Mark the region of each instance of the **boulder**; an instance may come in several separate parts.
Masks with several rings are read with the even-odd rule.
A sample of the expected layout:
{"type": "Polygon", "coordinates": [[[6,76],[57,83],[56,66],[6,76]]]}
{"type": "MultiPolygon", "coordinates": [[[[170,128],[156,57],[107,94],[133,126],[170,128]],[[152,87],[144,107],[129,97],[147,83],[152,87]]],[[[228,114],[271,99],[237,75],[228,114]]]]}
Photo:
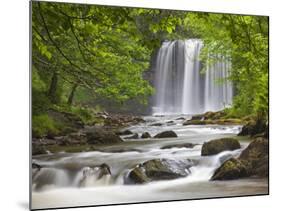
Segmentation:
{"type": "Polygon", "coordinates": [[[154,123],[152,124],[148,125],[150,126],[162,126],[164,124],[162,123],[154,123]]]}
{"type": "Polygon", "coordinates": [[[215,172],[211,179],[212,180],[223,180],[236,179],[244,177],[255,176],[264,177],[268,177],[269,171],[268,140],[264,138],[258,138],[251,142],[245,150],[243,150],[238,159],[231,158],[224,162],[215,172]]]}
{"type": "Polygon", "coordinates": [[[123,139],[138,139],[139,137],[137,133],[136,133],[131,136],[126,137],[123,139]]]}
{"type": "Polygon", "coordinates": [[[250,163],[252,168],[252,173],[253,175],[262,176],[268,176],[269,168],[268,162],[269,158],[268,159],[269,151],[269,146],[268,139],[262,138],[258,138],[249,144],[249,145],[246,149],[242,151],[241,155],[239,157],[240,160],[246,161],[250,163]]]}
{"type": "Polygon", "coordinates": [[[176,133],[173,131],[163,131],[165,132],[158,133],[158,134],[153,137],[155,138],[169,138],[178,137],[176,133]]]}
{"type": "Polygon", "coordinates": [[[151,136],[148,132],[144,132],[141,136],[141,138],[151,138],[151,136]]]}
{"type": "Polygon", "coordinates": [[[120,130],[122,131],[118,131],[117,130],[116,135],[129,135],[133,134],[133,132],[129,130],[120,130]]]}
{"type": "Polygon", "coordinates": [[[165,149],[176,148],[183,148],[181,147],[188,148],[192,148],[196,145],[195,144],[189,143],[186,143],[182,144],[176,144],[168,145],[161,147],[161,149],[165,149]]]}
{"type": "Polygon", "coordinates": [[[109,166],[106,164],[104,163],[100,165],[99,168],[99,174],[98,179],[106,175],[111,175],[111,171],[109,166]]]}
{"type": "Polygon", "coordinates": [[[87,144],[110,144],[121,143],[123,142],[121,138],[114,133],[110,131],[107,131],[101,128],[97,128],[94,127],[90,128],[86,131],[87,144]]]}
{"type": "Polygon", "coordinates": [[[234,158],[230,158],[230,159],[224,162],[215,172],[211,179],[212,180],[229,180],[241,178],[245,177],[250,176],[251,173],[249,168],[244,162],[234,158]]]}
{"type": "Polygon", "coordinates": [[[252,120],[247,123],[247,124],[243,126],[238,136],[247,136],[245,135],[254,136],[260,134],[266,134],[268,131],[268,124],[267,124],[262,120],[252,120]]]}
{"type": "Polygon", "coordinates": [[[238,140],[233,138],[220,138],[222,139],[217,139],[209,141],[210,142],[205,142],[202,147],[201,154],[202,156],[206,156],[213,155],[217,154],[223,151],[228,151],[235,150],[241,148],[240,144],[238,140]]]}
{"type": "Polygon", "coordinates": [[[145,183],[153,181],[164,180],[169,180],[188,176],[191,173],[189,169],[193,164],[190,160],[182,160],[160,159],[152,159],[154,160],[150,160],[138,165],[129,173],[128,178],[131,182],[132,183],[136,184],[145,183]]]}

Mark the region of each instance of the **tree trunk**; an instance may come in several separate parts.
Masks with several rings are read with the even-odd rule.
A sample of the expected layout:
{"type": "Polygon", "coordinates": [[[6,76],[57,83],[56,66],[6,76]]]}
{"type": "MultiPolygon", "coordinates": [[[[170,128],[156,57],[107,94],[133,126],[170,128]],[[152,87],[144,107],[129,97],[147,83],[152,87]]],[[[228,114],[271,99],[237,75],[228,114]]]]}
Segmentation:
{"type": "Polygon", "coordinates": [[[78,84],[74,84],[74,86],[73,86],[70,94],[68,98],[68,103],[67,101],[68,105],[72,105],[75,93],[76,90],[78,86],[78,84]]]}
{"type": "Polygon", "coordinates": [[[48,95],[52,103],[56,103],[57,102],[56,91],[57,93],[58,77],[58,73],[55,71],[53,74],[51,81],[50,87],[49,88],[48,95]]]}

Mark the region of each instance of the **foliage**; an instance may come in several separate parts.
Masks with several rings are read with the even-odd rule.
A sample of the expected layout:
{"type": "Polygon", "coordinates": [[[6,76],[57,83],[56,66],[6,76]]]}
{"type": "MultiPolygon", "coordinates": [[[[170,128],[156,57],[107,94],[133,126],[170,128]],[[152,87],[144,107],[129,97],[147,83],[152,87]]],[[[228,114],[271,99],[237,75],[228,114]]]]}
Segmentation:
{"type": "Polygon", "coordinates": [[[54,134],[52,135],[58,134],[60,128],[58,126],[52,118],[45,114],[41,115],[33,115],[32,118],[32,133],[33,137],[42,137],[46,135],[47,134],[54,134]]]}
{"type": "Polygon", "coordinates": [[[214,62],[223,55],[232,62],[232,70],[229,78],[235,86],[235,97],[233,107],[227,111],[229,116],[237,116],[254,115],[267,117],[268,113],[268,17],[252,16],[175,11],[155,9],[127,8],[74,4],[43,2],[32,2],[32,110],[35,122],[38,128],[34,128],[39,135],[56,129],[52,126],[52,121],[45,116],[50,108],[77,114],[86,123],[94,122],[96,109],[92,108],[99,106],[97,99],[104,99],[113,102],[115,106],[137,101],[145,105],[154,91],[148,80],[144,80],[143,76],[149,68],[149,64],[152,53],[156,51],[164,40],[199,38],[203,40],[204,46],[201,56],[203,63],[214,62]],[[38,123],[45,118],[46,122],[38,123]],[[211,57],[209,55],[220,55],[211,57]]]}

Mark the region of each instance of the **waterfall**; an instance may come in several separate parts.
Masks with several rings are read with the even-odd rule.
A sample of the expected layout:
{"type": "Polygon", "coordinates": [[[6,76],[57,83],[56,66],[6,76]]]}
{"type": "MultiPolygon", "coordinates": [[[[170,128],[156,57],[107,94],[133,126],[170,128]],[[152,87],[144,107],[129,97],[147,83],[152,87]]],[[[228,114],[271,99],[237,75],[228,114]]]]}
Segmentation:
{"type": "Polygon", "coordinates": [[[203,113],[207,111],[217,111],[231,105],[233,94],[231,81],[227,80],[229,76],[231,68],[231,62],[223,56],[215,62],[206,62],[206,69],[205,73],[201,73],[202,65],[199,58],[201,49],[203,48],[203,42],[198,39],[189,39],[187,40],[167,41],[163,43],[158,53],[156,63],[155,85],[156,93],[154,100],[153,113],[156,114],[196,114],[203,113]]]}

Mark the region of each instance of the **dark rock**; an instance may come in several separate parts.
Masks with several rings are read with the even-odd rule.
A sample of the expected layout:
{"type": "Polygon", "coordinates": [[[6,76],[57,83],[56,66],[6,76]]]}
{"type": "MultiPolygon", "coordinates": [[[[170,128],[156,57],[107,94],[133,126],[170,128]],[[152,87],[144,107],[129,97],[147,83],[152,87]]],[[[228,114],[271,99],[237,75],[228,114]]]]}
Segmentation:
{"type": "Polygon", "coordinates": [[[111,171],[109,166],[106,164],[104,163],[100,165],[99,168],[99,172],[100,170],[99,174],[98,179],[106,175],[111,175],[111,171]]]}
{"type": "Polygon", "coordinates": [[[230,158],[230,159],[224,162],[215,172],[211,179],[212,180],[229,180],[241,178],[245,177],[250,176],[251,172],[250,172],[248,167],[247,166],[244,162],[234,158],[230,158]]]}
{"type": "Polygon", "coordinates": [[[164,124],[162,123],[154,123],[152,124],[148,125],[150,126],[162,126],[164,124]]]}
{"type": "Polygon", "coordinates": [[[87,143],[90,144],[110,144],[121,143],[123,142],[121,138],[112,132],[111,131],[107,131],[101,128],[97,128],[93,127],[94,128],[90,128],[86,131],[87,143]]]}
{"type": "Polygon", "coordinates": [[[155,138],[168,138],[177,137],[177,134],[173,131],[163,131],[165,132],[158,133],[158,134],[153,137],[155,138]]]}
{"type": "Polygon", "coordinates": [[[129,130],[122,130],[124,131],[120,131],[116,132],[116,135],[129,135],[133,134],[133,132],[129,130]]]}
{"type": "Polygon", "coordinates": [[[42,166],[38,164],[33,162],[32,165],[32,169],[39,169],[39,171],[42,167],[42,166]]]}
{"type": "Polygon", "coordinates": [[[141,136],[141,138],[151,138],[151,136],[148,132],[144,132],[141,136]]]}
{"type": "Polygon", "coordinates": [[[145,183],[153,181],[174,179],[187,176],[191,173],[189,169],[193,164],[190,160],[181,160],[159,159],[153,159],[155,160],[150,160],[138,165],[129,173],[128,177],[132,182],[133,183],[145,183]]]}
{"type": "Polygon", "coordinates": [[[263,133],[264,134],[268,133],[268,124],[267,124],[262,120],[252,120],[247,123],[247,124],[243,126],[238,136],[247,136],[245,135],[255,136],[255,135],[263,133]]]}
{"type": "Polygon", "coordinates": [[[192,120],[204,120],[205,119],[204,114],[199,114],[197,115],[193,115],[191,119],[192,120]]]}
{"type": "Polygon", "coordinates": [[[209,141],[210,142],[205,142],[202,147],[201,154],[203,156],[214,155],[219,153],[223,151],[234,150],[241,148],[239,141],[233,138],[220,138],[222,139],[217,139],[209,141]]]}
{"type": "Polygon", "coordinates": [[[137,133],[136,133],[131,136],[123,138],[125,139],[138,139],[139,137],[137,133]]]}
{"type": "Polygon", "coordinates": [[[196,145],[195,144],[189,143],[186,143],[182,144],[176,144],[168,145],[161,147],[161,149],[165,149],[176,148],[182,148],[183,147],[188,148],[192,148],[196,145]]]}
{"type": "Polygon", "coordinates": [[[236,179],[244,177],[255,176],[264,177],[268,177],[269,171],[268,140],[264,138],[258,138],[251,142],[245,150],[243,150],[238,159],[231,158],[223,163],[215,172],[211,179],[212,180],[223,180],[236,179]]]}
{"type": "Polygon", "coordinates": [[[170,124],[169,125],[174,123],[174,121],[167,121],[166,124],[170,124]]]}
{"type": "Polygon", "coordinates": [[[174,120],[185,120],[185,118],[184,117],[180,117],[176,119],[174,120]]]}
{"type": "Polygon", "coordinates": [[[47,154],[47,152],[44,146],[37,144],[32,144],[32,155],[34,155],[47,154]]]}
{"type": "Polygon", "coordinates": [[[268,176],[269,168],[268,161],[269,147],[268,140],[264,138],[258,138],[249,144],[249,145],[246,149],[242,151],[241,155],[239,157],[240,160],[242,160],[246,161],[250,163],[252,167],[252,173],[253,175],[264,176],[268,176]]]}

